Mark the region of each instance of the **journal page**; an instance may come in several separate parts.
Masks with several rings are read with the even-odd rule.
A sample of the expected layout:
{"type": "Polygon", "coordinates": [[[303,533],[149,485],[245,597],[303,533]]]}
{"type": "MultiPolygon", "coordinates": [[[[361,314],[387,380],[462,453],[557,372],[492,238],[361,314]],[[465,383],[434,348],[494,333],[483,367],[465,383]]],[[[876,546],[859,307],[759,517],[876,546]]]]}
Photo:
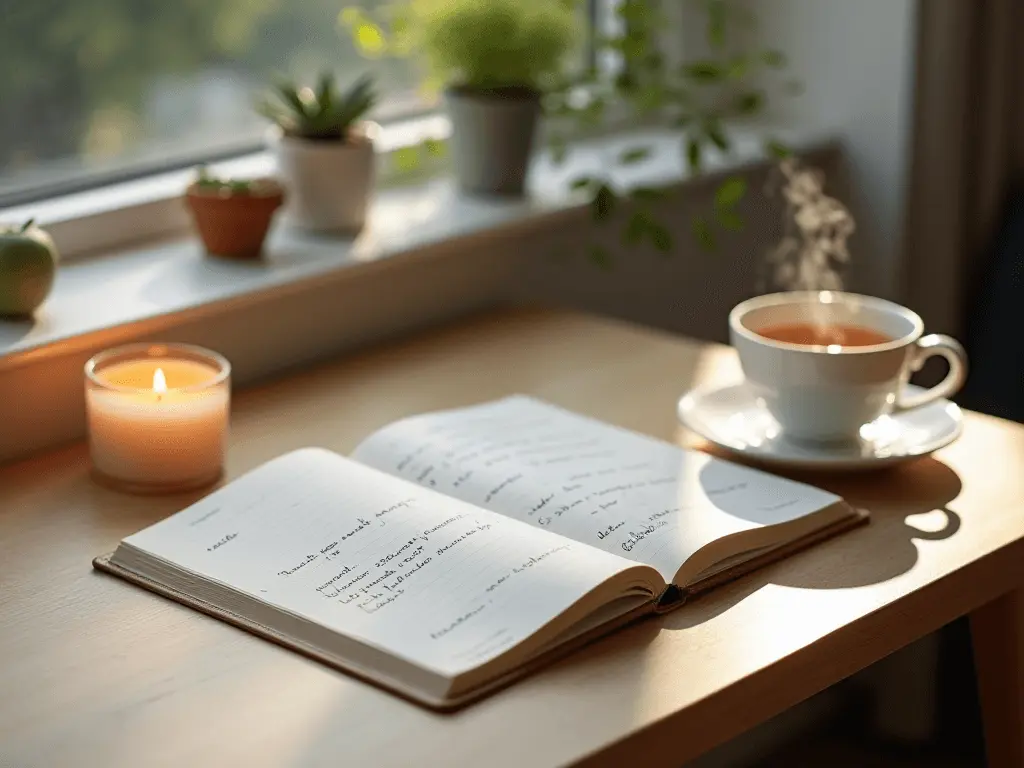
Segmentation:
{"type": "Polygon", "coordinates": [[[809,486],[727,462],[600,422],[525,396],[516,396],[472,407],[411,417],[387,426],[364,440],[352,457],[378,469],[548,531],[657,568],[669,582],[687,559],[701,547],[728,535],[794,520],[841,501],[837,496],[809,486]]]}
{"type": "Polygon", "coordinates": [[[619,574],[637,570],[630,561],[421,488],[321,449],[304,449],[272,461],[173,516],[125,540],[132,547],[422,666],[452,676],[473,668],[515,646],[600,585],[619,574]]]}

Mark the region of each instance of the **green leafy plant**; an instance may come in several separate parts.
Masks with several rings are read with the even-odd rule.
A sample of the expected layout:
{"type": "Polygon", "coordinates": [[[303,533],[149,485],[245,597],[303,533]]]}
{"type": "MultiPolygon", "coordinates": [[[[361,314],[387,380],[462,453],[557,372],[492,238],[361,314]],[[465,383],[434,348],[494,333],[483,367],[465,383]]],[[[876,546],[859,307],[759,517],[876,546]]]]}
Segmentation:
{"type": "Polygon", "coordinates": [[[272,121],[288,136],[312,140],[347,142],[354,138],[353,128],[377,103],[377,95],[373,88],[373,78],[368,75],[362,77],[346,90],[341,90],[337,85],[333,74],[325,72],[320,76],[315,88],[286,81],[276,82],[273,92],[261,98],[256,106],[258,112],[272,121]]]}
{"type": "MultiPolygon", "coordinates": [[[[365,58],[376,59],[386,56],[415,59],[423,66],[425,89],[431,96],[444,87],[500,95],[539,94],[558,85],[561,68],[577,39],[575,8],[580,0],[396,0],[367,9],[359,6],[346,7],[339,15],[339,23],[349,30],[354,44],[365,58]]],[[[401,148],[388,158],[394,170],[406,177],[415,177],[436,167],[449,151],[446,139],[428,138],[419,144],[401,148]]]]}
{"type": "MultiPolygon", "coordinates": [[[[625,105],[631,122],[669,126],[680,131],[680,148],[690,175],[701,175],[713,153],[728,154],[732,149],[731,123],[763,113],[769,100],[767,74],[780,72],[786,65],[786,56],[777,50],[747,50],[731,36],[735,26],[751,26],[757,21],[747,9],[726,0],[699,0],[709,54],[671,66],[658,44],[668,21],[658,0],[621,0],[616,10],[621,31],[598,41],[600,50],[614,54],[622,64],[614,78],[593,70],[582,80],[568,81],[548,95],[545,104],[547,116],[591,130],[606,119],[612,105],[625,105]]],[[[607,172],[590,174],[572,181],[572,188],[587,193],[595,221],[610,222],[626,200],[630,203],[622,240],[629,245],[648,243],[661,253],[670,254],[674,246],[670,231],[656,216],[657,203],[666,196],[663,190],[647,187],[619,190],[607,172]]],[[[740,176],[726,178],[716,189],[710,210],[694,214],[689,228],[700,247],[714,251],[722,234],[741,230],[745,223],[737,209],[747,194],[747,184],[740,176]]],[[[621,166],[635,165],[650,158],[651,148],[643,143],[623,149],[617,160],[621,166]]],[[[551,149],[556,162],[564,161],[569,152],[564,133],[551,134],[551,149]]],[[[790,151],[774,137],[765,137],[765,152],[779,160],[788,156],[790,151]]],[[[612,263],[603,245],[589,247],[590,258],[601,267],[612,263]]],[[[792,82],[782,84],[782,91],[795,91],[799,85],[792,82]]]]}
{"type": "Polygon", "coordinates": [[[274,194],[280,190],[280,186],[274,181],[270,179],[233,179],[217,177],[211,174],[207,166],[203,165],[196,168],[196,177],[192,186],[198,193],[223,196],[252,196],[274,194]]]}
{"type": "Polygon", "coordinates": [[[543,91],[553,83],[576,39],[575,0],[401,0],[385,7],[384,18],[375,18],[362,8],[352,7],[342,11],[341,20],[352,32],[354,42],[363,54],[371,57],[387,54],[420,57],[428,69],[428,85],[484,90],[515,88],[543,91]]]}

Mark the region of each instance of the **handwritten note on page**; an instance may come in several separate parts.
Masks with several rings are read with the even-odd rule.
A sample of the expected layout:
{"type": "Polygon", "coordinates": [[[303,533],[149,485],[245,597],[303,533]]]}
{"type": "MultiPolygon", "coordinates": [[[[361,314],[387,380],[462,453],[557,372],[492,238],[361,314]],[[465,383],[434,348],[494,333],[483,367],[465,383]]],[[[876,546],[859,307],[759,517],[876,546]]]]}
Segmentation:
{"type": "Polygon", "coordinates": [[[578,415],[528,397],[518,396],[464,409],[412,417],[390,425],[366,439],[353,454],[354,459],[413,482],[618,555],[654,566],[668,581],[692,554],[704,545],[729,534],[795,519],[835,503],[839,497],[804,485],[722,461],[578,415]]]}
{"type": "Polygon", "coordinates": [[[308,449],[283,456],[198,502],[190,508],[127,539],[132,546],[421,665],[451,675],[466,671],[516,645],[606,579],[631,567],[633,563],[455,500],[445,498],[320,449],[308,449]]]}

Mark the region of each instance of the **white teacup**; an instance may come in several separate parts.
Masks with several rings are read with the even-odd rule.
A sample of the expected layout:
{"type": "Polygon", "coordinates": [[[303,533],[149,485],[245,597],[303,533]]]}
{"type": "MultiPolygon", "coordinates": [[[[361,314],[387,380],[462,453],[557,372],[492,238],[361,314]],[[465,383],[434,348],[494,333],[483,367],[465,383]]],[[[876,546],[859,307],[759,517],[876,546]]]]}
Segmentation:
{"type": "Polygon", "coordinates": [[[903,306],[881,299],[836,291],[775,293],[743,301],[732,310],[729,317],[731,342],[738,353],[745,376],[755,395],[763,400],[788,437],[807,440],[830,441],[856,439],[862,427],[895,410],[909,410],[958,392],[966,379],[967,359],[963,347],[951,337],[935,334],[924,336],[921,317],[903,306]],[[816,346],[778,341],[758,334],[776,326],[802,323],[815,324],[819,327],[854,326],[878,332],[890,340],[865,346],[816,346]],[[950,371],[941,383],[925,392],[907,396],[902,391],[910,376],[932,355],[942,355],[949,363],[950,371]]]}

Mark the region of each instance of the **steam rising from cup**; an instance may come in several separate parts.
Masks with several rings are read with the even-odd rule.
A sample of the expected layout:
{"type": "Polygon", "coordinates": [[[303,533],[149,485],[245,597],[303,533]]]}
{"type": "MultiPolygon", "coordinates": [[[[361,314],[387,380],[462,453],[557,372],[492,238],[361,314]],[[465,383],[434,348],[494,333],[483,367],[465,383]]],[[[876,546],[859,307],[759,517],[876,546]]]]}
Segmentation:
{"type": "Polygon", "coordinates": [[[785,290],[812,290],[827,291],[843,289],[843,271],[851,259],[847,242],[855,230],[855,223],[847,208],[838,200],[824,193],[824,175],[820,170],[802,167],[794,158],[786,158],[778,166],[782,177],[781,189],[786,203],[784,235],[780,242],[768,252],[766,259],[773,283],[785,290]]]}

